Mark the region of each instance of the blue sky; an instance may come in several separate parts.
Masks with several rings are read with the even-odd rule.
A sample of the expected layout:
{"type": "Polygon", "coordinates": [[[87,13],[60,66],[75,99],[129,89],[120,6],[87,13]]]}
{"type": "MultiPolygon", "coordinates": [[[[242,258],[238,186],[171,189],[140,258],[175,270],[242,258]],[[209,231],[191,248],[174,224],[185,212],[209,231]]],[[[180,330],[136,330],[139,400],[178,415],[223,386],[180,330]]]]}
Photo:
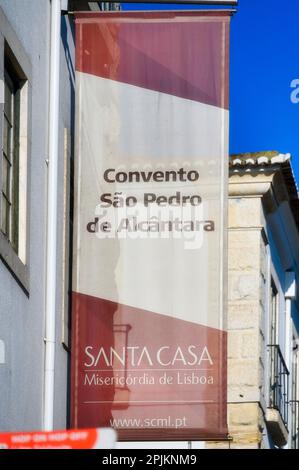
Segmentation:
{"type": "Polygon", "coordinates": [[[292,80],[299,78],[299,0],[240,0],[238,11],[232,22],[231,45],[231,78],[230,91],[231,95],[230,106],[231,112],[230,135],[230,148],[232,153],[263,150],[278,150],[282,152],[290,152],[293,157],[293,165],[299,182],[299,104],[292,104],[290,97],[292,90],[290,86],[292,80]]]}
{"type": "MultiPolygon", "coordinates": [[[[230,122],[230,153],[270,150],[277,150],[284,153],[290,152],[293,157],[293,166],[299,183],[299,103],[293,104],[290,98],[292,90],[290,85],[293,79],[299,79],[299,0],[239,0],[238,12],[232,20],[231,39],[230,122]]],[[[148,5],[140,4],[123,4],[123,9],[149,9],[148,5]]],[[[166,9],[164,5],[156,5],[156,9],[166,9]]],[[[168,6],[166,8],[178,9],[178,5],[168,6]]]]}

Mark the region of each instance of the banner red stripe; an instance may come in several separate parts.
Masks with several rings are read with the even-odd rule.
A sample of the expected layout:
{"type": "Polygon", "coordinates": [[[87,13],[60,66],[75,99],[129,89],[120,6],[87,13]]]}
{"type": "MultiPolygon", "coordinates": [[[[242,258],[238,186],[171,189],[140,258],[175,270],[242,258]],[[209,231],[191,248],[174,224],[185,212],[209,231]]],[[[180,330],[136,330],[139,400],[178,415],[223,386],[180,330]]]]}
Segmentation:
{"type": "Polygon", "coordinates": [[[73,331],[72,344],[76,346],[72,363],[72,389],[77,395],[72,397],[72,425],[77,427],[96,426],[111,426],[112,422],[127,422],[127,432],[140,425],[139,431],[146,431],[149,435],[150,429],[144,429],[150,411],[151,420],[169,420],[169,428],[173,427],[181,415],[186,419],[180,432],[201,427],[203,437],[209,434],[227,436],[226,420],[226,332],[167,316],[139,309],[114,302],[73,292],[73,331]],[[206,382],[209,377],[213,378],[213,384],[206,382]],[[104,380],[105,384],[99,387],[99,380],[104,380]],[[160,382],[167,378],[170,384],[160,382]],[[124,383],[125,377],[129,380],[128,385],[124,383]],[[213,365],[209,362],[207,353],[211,358],[213,365]],[[111,360],[111,347],[113,355],[113,364],[111,360]],[[121,357],[125,358],[125,365],[121,361],[121,357]]]}
{"type": "Polygon", "coordinates": [[[151,14],[143,16],[140,20],[133,23],[123,23],[117,15],[105,22],[105,15],[93,16],[89,22],[80,22],[80,16],[77,20],[77,36],[84,44],[84,49],[77,48],[76,67],[78,71],[164,93],[228,109],[228,87],[224,85],[228,81],[226,63],[223,59],[223,37],[228,35],[228,24],[221,19],[215,22],[215,17],[200,23],[196,21],[186,22],[184,15],[180,23],[181,14],[177,13],[177,21],[163,22],[149,21],[155,15],[151,14]],[[190,46],[190,42],[196,43],[197,55],[192,54],[190,46]]]}

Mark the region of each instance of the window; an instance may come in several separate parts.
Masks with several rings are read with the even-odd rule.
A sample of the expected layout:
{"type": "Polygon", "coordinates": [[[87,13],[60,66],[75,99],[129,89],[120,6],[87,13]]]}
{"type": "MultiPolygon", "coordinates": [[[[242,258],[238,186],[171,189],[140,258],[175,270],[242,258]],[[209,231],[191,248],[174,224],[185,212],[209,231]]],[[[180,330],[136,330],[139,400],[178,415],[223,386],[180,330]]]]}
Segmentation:
{"type": "Polygon", "coordinates": [[[288,425],[289,389],[289,372],[279,345],[278,335],[279,331],[279,294],[273,278],[271,278],[270,293],[270,302],[269,307],[270,319],[269,342],[268,346],[270,370],[269,379],[269,407],[275,409],[279,412],[283,422],[287,429],[288,425]]]}
{"type": "Polygon", "coordinates": [[[279,319],[278,316],[279,304],[279,300],[278,291],[274,282],[272,278],[271,280],[270,302],[270,333],[269,337],[271,346],[272,345],[277,345],[278,343],[278,323],[279,319]]]}
{"type": "Polygon", "coordinates": [[[16,35],[0,7],[0,260],[1,268],[3,263],[11,274],[27,294],[29,293],[29,221],[27,208],[28,204],[28,182],[29,176],[28,172],[31,148],[31,86],[32,68],[30,60],[21,42],[16,35]]]}
{"type": "Polygon", "coordinates": [[[6,58],[5,62],[4,79],[4,87],[5,91],[4,96],[3,133],[2,160],[2,176],[1,199],[1,229],[17,254],[19,250],[19,158],[20,136],[20,96],[21,82],[14,72],[6,58]]]}

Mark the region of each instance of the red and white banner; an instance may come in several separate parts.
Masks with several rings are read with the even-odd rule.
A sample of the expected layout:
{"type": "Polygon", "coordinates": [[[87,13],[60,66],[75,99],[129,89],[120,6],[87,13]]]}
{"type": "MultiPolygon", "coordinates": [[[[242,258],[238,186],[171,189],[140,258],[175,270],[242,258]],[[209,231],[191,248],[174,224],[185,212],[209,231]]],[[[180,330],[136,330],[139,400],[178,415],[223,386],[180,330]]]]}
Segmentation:
{"type": "Polygon", "coordinates": [[[72,425],[76,427],[111,426],[117,428],[122,439],[190,439],[221,438],[226,437],[226,334],[224,326],[225,278],[224,274],[227,173],[229,12],[206,12],[89,13],[76,15],[76,69],[77,91],[74,245],[72,315],[72,425]]]}
{"type": "Polygon", "coordinates": [[[42,449],[110,449],[114,448],[116,441],[116,432],[112,429],[75,429],[71,430],[65,430],[49,432],[38,432],[0,433],[0,449],[33,449],[37,450],[42,449]]]}

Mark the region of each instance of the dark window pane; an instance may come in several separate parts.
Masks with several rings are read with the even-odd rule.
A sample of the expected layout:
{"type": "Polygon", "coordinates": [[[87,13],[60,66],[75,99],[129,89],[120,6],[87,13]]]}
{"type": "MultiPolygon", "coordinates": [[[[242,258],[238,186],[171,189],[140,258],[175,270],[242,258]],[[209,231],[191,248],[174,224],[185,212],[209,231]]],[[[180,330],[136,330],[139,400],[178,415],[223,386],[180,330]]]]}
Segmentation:
{"type": "Polygon", "coordinates": [[[10,206],[8,202],[4,196],[2,194],[1,209],[1,228],[5,235],[8,236],[9,236],[9,226],[10,210],[10,206]]]}
{"type": "Polygon", "coordinates": [[[3,156],[2,173],[2,190],[7,199],[10,201],[10,173],[11,165],[9,161],[7,160],[5,156],[3,156]]]}
{"type": "Polygon", "coordinates": [[[6,156],[10,161],[11,159],[11,138],[12,130],[11,126],[6,118],[7,117],[4,117],[3,126],[3,150],[6,156]]]}
{"type": "Polygon", "coordinates": [[[12,123],[12,103],[13,87],[10,79],[6,73],[5,75],[5,103],[4,110],[5,114],[11,123],[12,123]]]}
{"type": "Polygon", "coordinates": [[[7,236],[14,250],[18,253],[19,225],[19,155],[20,103],[20,89],[18,76],[12,70],[5,67],[4,80],[5,78],[5,98],[3,122],[3,140],[2,163],[3,177],[2,175],[1,218],[1,226],[2,230],[7,236]]]}

